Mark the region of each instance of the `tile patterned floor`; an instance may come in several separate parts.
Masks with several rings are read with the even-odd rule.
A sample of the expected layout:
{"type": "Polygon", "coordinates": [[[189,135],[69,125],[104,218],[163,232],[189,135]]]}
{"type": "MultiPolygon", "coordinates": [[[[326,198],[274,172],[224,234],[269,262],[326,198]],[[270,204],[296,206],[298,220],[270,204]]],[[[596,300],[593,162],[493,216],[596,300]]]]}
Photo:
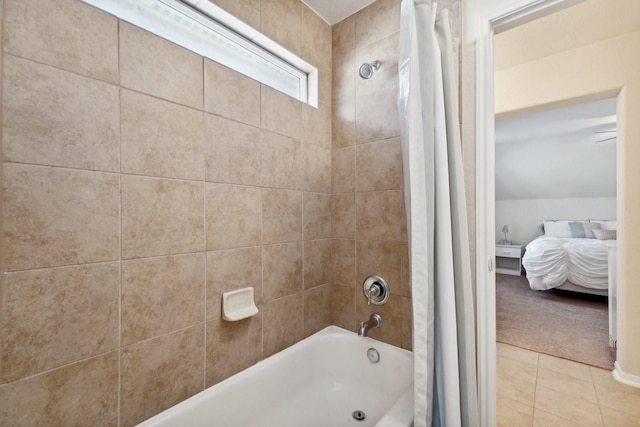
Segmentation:
{"type": "Polygon", "coordinates": [[[497,343],[497,425],[507,427],[525,426],[530,427],[576,427],[593,426],[640,427],[640,388],[629,387],[615,381],[609,371],[500,343],[497,343]]]}

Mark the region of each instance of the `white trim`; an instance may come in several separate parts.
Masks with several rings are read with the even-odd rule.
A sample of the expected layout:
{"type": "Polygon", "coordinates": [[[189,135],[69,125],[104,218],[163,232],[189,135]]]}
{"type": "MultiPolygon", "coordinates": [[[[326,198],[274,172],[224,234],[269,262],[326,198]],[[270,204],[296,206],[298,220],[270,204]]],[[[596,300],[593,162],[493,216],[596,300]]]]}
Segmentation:
{"type": "Polygon", "coordinates": [[[614,379],[621,383],[628,385],[633,387],[640,388],[640,376],[629,374],[624,372],[620,366],[618,360],[614,364],[614,369],[612,373],[614,379]]]}
{"type": "Polygon", "coordinates": [[[318,69],[305,61],[209,1],[199,0],[81,0],[130,23],[217,62],[301,101],[318,107],[318,69]]]}
{"type": "Polygon", "coordinates": [[[521,24],[535,18],[569,6],[584,0],[504,0],[502,5],[478,17],[471,39],[475,40],[476,56],[475,102],[476,138],[476,278],[478,345],[478,389],[480,424],[483,427],[491,427],[496,425],[496,321],[494,260],[495,256],[495,170],[493,48],[493,38],[495,33],[521,24]]]}
{"type": "Polygon", "coordinates": [[[493,112],[493,62],[492,47],[493,32],[488,20],[477,25],[480,31],[476,48],[476,255],[477,277],[478,377],[478,392],[480,425],[484,427],[496,426],[496,317],[495,294],[495,237],[493,232],[495,212],[493,176],[490,172],[494,172],[494,150],[484,149],[493,138],[493,115],[486,115],[487,111],[493,112]],[[490,106],[486,110],[479,106],[490,106]],[[485,181],[489,176],[489,182],[485,181]]]}

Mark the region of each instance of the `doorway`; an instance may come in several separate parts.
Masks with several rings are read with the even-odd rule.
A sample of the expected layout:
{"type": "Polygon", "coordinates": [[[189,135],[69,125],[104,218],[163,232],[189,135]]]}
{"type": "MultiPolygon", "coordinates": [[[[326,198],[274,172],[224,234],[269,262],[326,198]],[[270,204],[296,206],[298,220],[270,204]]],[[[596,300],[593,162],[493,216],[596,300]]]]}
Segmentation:
{"type": "MultiPolygon", "coordinates": [[[[466,46],[472,46],[465,57],[472,68],[465,68],[465,59],[462,67],[475,77],[472,82],[463,82],[463,86],[472,86],[475,94],[475,107],[463,117],[463,129],[465,123],[473,123],[473,127],[466,131],[473,136],[476,184],[475,188],[477,296],[479,338],[478,343],[479,389],[482,425],[495,425],[495,274],[494,270],[495,240],[494,136],[493,97],[494,92],[493,69],[493,34],[579,3],[575,1],[549,0],[536,1],[524,0],[515,2],[504,0],[496,0],[489,6],[468,4],[466,22],[469,28],[466,46]]],[[[607,74],[598,74],[599,79],[591,79],[594,85],[588,92],[567,94],[568,86],[556,88],[553,83],[543,91],[548,95],[558,94],[557,98],[549,99],[546,103],[567,99],[577,98],[588,93],[608,93],[610,97],[618,95],[618,112],[621,119],[618,129],[618,182],[625,190],[617,195],[617,209],[620,233],[636,231],[622,228],[631,224],[625,222],[625,195],[630,193],[629,183],[625,185],[623,171],[629,150],[625,145],[625,136],[637,128],[636,124],[625,120],[626,112],[632,98],[637,99],[639,94],[628,82],[636,78],[629,73],[615,71],[607,74]]],[[[627,274],[636,267],[627,265],[624,272],[620,268],[626,258],[625,243],[619,240],[618,258],[617,262],[619,282],[623,284],[619,291],[619,300],[623,300],[622,292],[627,301],[638,300],[640,296],[633,290],[625,289],[621,273],[627,274]]],[[[583,66],[572,73],[582,81],[593,77],[593,68],[583,66]]],[[[612,53],[606,56],[607,60],[594,66],[619,67],[621,60],[612,53]]],[[[618,377],[632,381],[640,379],[626,374],[620,368],[618,377]]],[[[625,331],[618,324],[619,336],[625,331]]],[[[634,340],[630,335],[623,335],[628,340],[634,340]]]]}

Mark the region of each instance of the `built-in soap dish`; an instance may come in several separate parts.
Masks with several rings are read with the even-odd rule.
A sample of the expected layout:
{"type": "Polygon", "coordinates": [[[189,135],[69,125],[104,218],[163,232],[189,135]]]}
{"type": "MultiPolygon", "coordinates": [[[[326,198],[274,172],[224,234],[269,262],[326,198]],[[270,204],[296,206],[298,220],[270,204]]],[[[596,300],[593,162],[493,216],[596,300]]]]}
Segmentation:
{"type": "Polygon", "coordinates": [[[231,321],[238,321],[252,316],[258,313],[258,309],[254,302],[254,291],[253,287],[249,287],[241,289],[223,293],[222,298],[222,316],[224,320],[231,321]]]}

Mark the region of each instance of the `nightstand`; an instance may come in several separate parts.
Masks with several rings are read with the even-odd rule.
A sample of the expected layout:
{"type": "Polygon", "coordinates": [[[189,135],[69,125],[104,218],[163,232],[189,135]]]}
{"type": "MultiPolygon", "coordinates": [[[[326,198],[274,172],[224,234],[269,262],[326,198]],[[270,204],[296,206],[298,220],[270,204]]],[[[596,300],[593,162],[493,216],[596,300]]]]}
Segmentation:
{"type": "Polygon", "coordinates": [[[509,244],[496,244],[495,252],[496,258],[496,273],[498,273],[521,276],[522,264],[522,256],[524,249],[523,245],[509,244]]]}

